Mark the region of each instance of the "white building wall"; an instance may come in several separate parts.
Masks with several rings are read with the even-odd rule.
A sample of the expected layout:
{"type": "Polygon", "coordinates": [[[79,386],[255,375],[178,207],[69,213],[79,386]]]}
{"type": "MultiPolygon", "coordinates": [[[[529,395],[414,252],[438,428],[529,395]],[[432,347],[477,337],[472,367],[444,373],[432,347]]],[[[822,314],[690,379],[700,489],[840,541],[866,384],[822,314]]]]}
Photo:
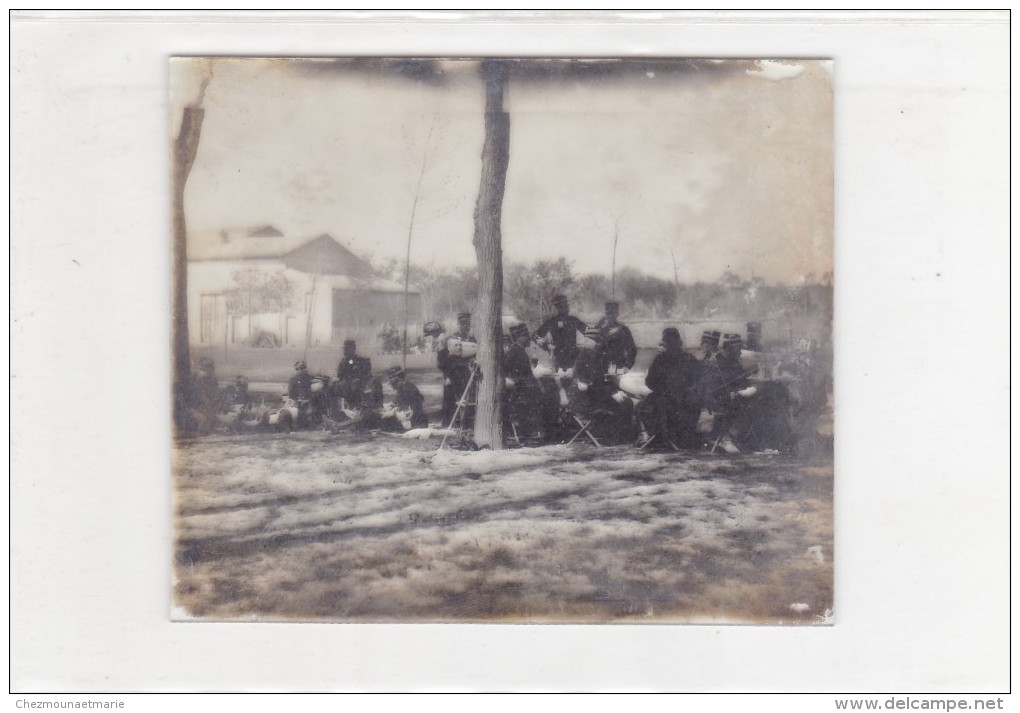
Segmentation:
{"type": "MultiPolygon", "coordinates": [[[[351,290],[352,299],[356,299],[355,285],[349,277],[332,275],[314,275],[285,268],[280,260],[248,260],[197,261],[189,263],[188,280],[188,313],[190,342],[195,345],[242,344],[257,328],[275,334],[283,345],[302,346],[308,342],[313,346],[334,346],[334,338],[355,338],[368,349],[376,347],[378,326],[365,325],[363,329],[349,329],[338,335],[333,334],[333,294],[335,289],[351,290]],[[282,313],[244,315],[228,315],[226,307],[226,293],[237,286],[234,277],[236,272],[255,268],[270,274],[282,272],[294,286],[291,306],[282,313]]],[[[409,337],[413,339],[420,333],[420,317],[413,314],[409,337]]]]}
{"type": "MultiPolygon", "coordinates": [[[[254,330],[259,329],[273,333],[285,343],[303,346],[307,329],[305,295],[312,290],[312,277],[304,273],[287,269],[278,260],[240,260],[236,261],[200,261],[189,263],[188,274],[188,301],[189,341],[194,344],[242,343],[254,330]],[[282,271],[294,286],[293,305],[282,313],[253,314],[249,320],[248,315],[228,315],[226,311],[226,293],[237,286],[233,276],[237,271],[256,269],[271,275],[282,271]],[[210,318],[209,309],[216,313],[210,318]]],[[[330,306],[327,298],[324,308],[317,303],[315,320],[325,322],[325,332],[329,334],[330,306]]]]}

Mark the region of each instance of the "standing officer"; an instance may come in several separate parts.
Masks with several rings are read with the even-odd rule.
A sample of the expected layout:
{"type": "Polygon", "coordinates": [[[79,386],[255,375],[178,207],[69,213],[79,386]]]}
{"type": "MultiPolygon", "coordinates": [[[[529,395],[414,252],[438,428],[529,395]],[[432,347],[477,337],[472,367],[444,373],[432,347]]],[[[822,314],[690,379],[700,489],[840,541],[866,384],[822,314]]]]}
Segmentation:
{"type": "Polygon", "coordinates": [[[530,358],[526,350],[531,338],[526,324],[517,324],[510,328],[511,344],[507,350],[503,362],[503,371],[509,391],[509,417],[516,430],[518,440],[525,445],[538,445],[542,440],[541,399],[542,394],[540,386],[533,373],[530,358]]]}
{"type": "Polygon", "coordinates": [[[543,349],[547,351],[552,350],[557,369],[568,369],[572,367],[577,358],[578,352],[577,342],[578,336],[584,334],[586,327],[585,323],[576,317],[570,314],[569,304],[566,295],[558,294],[553,299],[553,305],[556,310],[556,314],[548,318],[538,329],[535,333],[536,342],[543,349]]]}
{"type": "Polygon", "coordinates": [[[637,348],[630,329],[618,321],[620,303],[608,300],[605,304],[605,315],[597,322],[596,327],[602,331],[605,339],[605,351],[609,366],[610,373],[618,372],[625,373],[632,368],[636,360],[637,348]]]}
{"type": "MultiPolygon", "coordinates": [[[[444,425],[449,425],[453,418],[459,400],[463,397],[469,402],[473,400],[470,394],[465,394],[470,378],[476,347],[464,347],[463,344],[476,345],[478,340],[471,334],[471,312],[460,312],[458,316],[458,331],[443,340],[442,346],[437,355],[437,366],[444,376],[444,386],[442,420],[444,425]]],[[[465,425],[469,424],[473,415],[465,412],[465,425]]]]}

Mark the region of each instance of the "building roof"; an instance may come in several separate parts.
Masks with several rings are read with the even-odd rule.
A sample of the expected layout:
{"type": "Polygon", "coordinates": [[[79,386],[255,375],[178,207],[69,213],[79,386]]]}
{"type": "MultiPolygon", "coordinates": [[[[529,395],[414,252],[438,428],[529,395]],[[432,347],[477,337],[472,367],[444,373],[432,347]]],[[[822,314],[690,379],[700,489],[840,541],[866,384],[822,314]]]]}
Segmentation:
{"type": "Polygon", "coordinates": [[[327,234],[314,237],[285,235],[273,226],[267,225],[256,228],[214,231],[194,231],[189,233],[187,249],[189,261],[236,260],[280,260],[289,268],[309,273],[341,275],[363,278],[371,277],[372,270],[369,264],[327,234]]]}
{"type": "MultiPolygon", "coordinates": [[[[403,292],[404,288],[402,284],[376,277],[370,264],[339,243],[331,236],[324,233],[316,237],[287,236],[272,225],[258,227],[216,231],[191,231],[188,235],[188,262],[257,260],[262,261],[278,261],[286,268],[308,274],[331,276],[334,287],[342,289],[356,289],[385,292],[403,292]]],[[[411,285],[409,293],[420,294],[419,290],[411,285]]]]}
{"type": "Polygon", "coordinates": [[[339,275],[367,278],[372,276],[372,269],[370,265],[340,244],[327,234],[323,234],[292,250],[283,256],[284,264],[289,268],[308,273],[339,275]]]}

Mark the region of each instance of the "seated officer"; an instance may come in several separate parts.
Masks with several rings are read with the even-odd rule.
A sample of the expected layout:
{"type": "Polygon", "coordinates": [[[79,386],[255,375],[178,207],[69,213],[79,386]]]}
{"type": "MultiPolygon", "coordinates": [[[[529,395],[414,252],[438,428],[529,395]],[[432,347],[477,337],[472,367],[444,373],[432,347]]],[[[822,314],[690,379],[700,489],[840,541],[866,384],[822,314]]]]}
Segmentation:
{"type": "Polygon", "coordinates": [[[396,394],[392,403],[383,409],[380,415],[382,419],[382,427],[387,430],[401,431],[416,428],[427,428],[429,424],[424,412],[424,403],[422,395],[415,385],[409,381],[405,372],[400,366],[394,366],[387,370],[386,376],[390,386],[395,390],[396,394]]]}
{"type": "Polygon", "coordinates": [[[311,385],[312,379],[307,370],[307,365],[305,361],[300,360],[295,363],[294,367],[296,373],[292,375],[288,382],[288,396],[296,401],[301,400],[309,400],[312,398],[311,385]]]}
{"type": "Polygon", "coordinates": [[[661,350],[650,366],[644,383],[652,392],[641,404],[642,418],[654,437],[653,446],[663,447],[667,446],[684,447],[696,445],[695,429],[702,407],[699,378],[699,365],[695,357],[685,352],[679,332],[676,328],[670,327],[663,330],[660,346],[661,350]]]}
{"type": "Polygon", "coordinates": [[[288,380],[288,397],[294,401],[298,409],[298,414],[296,426],[300,428],[319,424],[322,415],[319,403],[319,395],[313,391],[313,380],[307,369],[307,365],[304,360],[300,360],[294,364],[296,373],[288,380]]]}
{"type": "Polygon", "coordinates": [[[754,398],[758,389],[750,384],[749,377],[753,370],[745,370],[741,363],[742,339],[739,334],[725,334],[722,338],[722,349],[706,364],[704,391],[706,404],[715,416],[713,435],[725,451],[738,454],[739,450],[730,437],[735,435],[739,440],[747,430],[745,407],[748,399],[754,398]]]}
{"type": "Polygon", "coordinates": [[[249,386],[249,379],[243,375],[236,376],[234,384],[228,387],[225,391],[221,400],[221,412],[228,412],[243,413],[251,410],[252,399],[248,390],[249,386]]]}
{"type": "Polygon", "coordinates": [[[343,342],[343,356],[338,365],[335,381],[332,386],[332,401],[335,403],[341,399],[345,400],[347,408],[357,408],[361,406],[365,390],[370,386],[371,378],[371,362],[369,358],[357,355],[357,345],[355,341],[348,339],[343,342]]]}
{"type": "Polygon", "coordinates": [[[757,371],[757,367],[746,367],[740,362],[743,343],[739,334],[728,334],[723,337],[723,349],[715,358],[716,369],[714,399],[721,405],[713,433],[719,439],[719,444],[726,452],[735,453],[742,449],[776,449],[786,451],[794,448],[795,440],[791,422],[791,397],[786,384],[776,380],[751,382],[750,376],[757,371]]]}
{"type": "Polygon", "coordinates": [[[541,410],[542,392],[533,372],[530,358],[526,350],[531,338],[526,324],[518,324],[510,328],[511,344],[505,354],[503,362],[503,371],[506,381],[509,410],[508,416],[520,443],[527,445],[536,445],[542,441],[542,414],[541,410]]]}
{"type": "Polygon", "coordinates": [[[702,332],[700,343],[700,355],[697,357],[700,362],[708,362],[714,358],[719,349],[721,333],[715,330],[706,330],[702,332]]]}
{"type": "Polygon", "coordinates": [[[580,349],[573,367],[573,385],[569,393],[571,410],[581,417],[592,419],[596,422],[592,429],[597,438],[618,442],[633,440],[633,403],[608,375],[608,363],[605,336],[601,330],[591,326],[585,333],[584,346],[580,349]]]}

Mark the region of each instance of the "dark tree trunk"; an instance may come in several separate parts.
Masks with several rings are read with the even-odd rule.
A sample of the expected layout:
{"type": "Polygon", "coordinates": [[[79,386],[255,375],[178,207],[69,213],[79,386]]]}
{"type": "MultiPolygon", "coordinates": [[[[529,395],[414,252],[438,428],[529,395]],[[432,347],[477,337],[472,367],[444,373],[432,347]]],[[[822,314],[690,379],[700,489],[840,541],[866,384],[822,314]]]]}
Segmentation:
{"type": "Polygon", "coordinates": [[[510,123],[508,114],[503,111],[503,99],[506,74],[505,63],[496,60],[483,62],[482,68],[486,91],[485,128],[479,192],[474,215],[475,226],[473,239],[479,272],[479,287],[474,328],[479,342],[478,362],[483,377],[479,385],[474,437],[477,445],[497,450],[503,448],[501,408],[503,389],[502,360],[503,355],[501,318],[502,312],[503,277],[501,239],[501,214],[509,156],[510,123]]]}
{"type": "Polygon", "coordinates": [[[173,231],[173,288],[172,309],[174,422],[178,429],[183,425],[191,370],[187,305],[187,261],[186,242],[187,230],[184,207],[184,194],[185,186],[197,153],[205,110],[196,106],[187,106],[184,110],[179,133],[173,144],[173,185],[172,225],[173,231]]]}

